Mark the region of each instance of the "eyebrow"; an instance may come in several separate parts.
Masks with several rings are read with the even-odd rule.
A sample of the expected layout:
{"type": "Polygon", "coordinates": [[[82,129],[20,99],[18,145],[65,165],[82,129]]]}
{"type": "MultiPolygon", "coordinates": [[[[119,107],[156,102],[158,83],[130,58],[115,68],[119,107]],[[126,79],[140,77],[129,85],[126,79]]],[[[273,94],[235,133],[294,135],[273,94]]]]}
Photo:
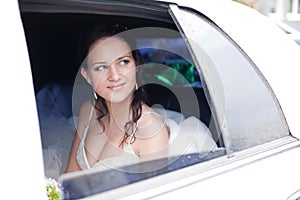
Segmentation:
{"type": "Polygon", "coordinates": [[[131,54],[128,53],[114,60],[120,60],[126,57],[134,58],[133,57],[131,54]]]}
{"type": "MultiPolygon", "coordinates": [[[[113,60],[115,61],[120,60],[127,57],[133,58],[133,57],[130,53],[126,53],[126,54],[116,59],[113,60]]],[[[92,62],[92,66],[100,64],[102,65],[106,65],[108,63],[104,61],[98,61],[93,63],[92,62]]]]}
{"type": "Polygon", "coordinates": [[[106,62],[102,62],[100,61],[98,62],[99,61],[92,63],[91,67],[95,67],[95,65],[106,65],[106,62]]]}

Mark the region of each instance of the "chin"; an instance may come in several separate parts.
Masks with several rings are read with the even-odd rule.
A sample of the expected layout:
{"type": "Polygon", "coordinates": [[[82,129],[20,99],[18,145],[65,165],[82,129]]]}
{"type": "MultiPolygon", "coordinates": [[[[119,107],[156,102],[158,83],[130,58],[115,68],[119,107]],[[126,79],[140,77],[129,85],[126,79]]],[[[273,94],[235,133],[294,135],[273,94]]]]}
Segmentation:
{"type": "Polygon", "coordinates": [[[132,100],[132,93],[129,95],[125,95],[127,96],[121,95],[116,95],[109,97],[111,98],[106,99],[108,102],[113,103],[121,103],[126,102],[132,100]]]}

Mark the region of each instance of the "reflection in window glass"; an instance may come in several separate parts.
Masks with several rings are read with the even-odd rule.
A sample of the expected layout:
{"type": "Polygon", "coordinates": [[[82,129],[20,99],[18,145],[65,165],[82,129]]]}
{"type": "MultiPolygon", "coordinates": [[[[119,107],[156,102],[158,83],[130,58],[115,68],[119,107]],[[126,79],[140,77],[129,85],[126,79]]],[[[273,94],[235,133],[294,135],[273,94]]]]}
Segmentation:
{"type": "Polygon", "coordinates": [[[209,89],[210,94],[215,107],[220,127],[226,139],[227,147],[232,151],[236,151],[244,149],[270,141],[285,136],[289,134],[288,129],[278,103],[266,82],[256,69],[236,46],[231,41],[212,25],[203,20],[196,14],[184,11],[180,11],[184,31],[197,58],[209,89]]]}

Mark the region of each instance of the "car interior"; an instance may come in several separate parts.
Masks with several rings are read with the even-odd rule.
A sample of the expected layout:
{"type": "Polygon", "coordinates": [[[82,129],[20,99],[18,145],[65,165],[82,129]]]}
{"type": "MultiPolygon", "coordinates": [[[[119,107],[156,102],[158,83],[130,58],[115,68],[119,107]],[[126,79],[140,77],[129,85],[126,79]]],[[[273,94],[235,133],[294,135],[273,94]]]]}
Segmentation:
{"type": "Polygon", "coordinates": [[[215,142],[219,148],[224,147],[222,140],[217,133],[213,118],[200,73],[193,61],[181,35],[166,9],[157,8],[153,11],[142,12],[143,8],[130,14],[129,7],[123,6],[123,12],[118,14],[118,9],[107,5],[96,5],[92,8],[88,4],[80,8],[74,3],[72,11],[65,9],[63,5],[57,6],[58,12],[53,11],[51,6],[43,6],[25,1],[20,3],[21,13],[29,53],[40,124],[46,175],[57,178],[64,172],[69,151],[76,129],[76,120],[74,116],[77,116],[81,105],[84,101],[93,97],[87,84],[83,84],[78,75],[81,64],[77,54],[77,47],[78,41],[87,28],[98,25],[112,25],[116,24],[125,26],[129,29],[135,29],[147,27],[156,27],[174,31],[178,35],[164,36],[152,34],[147,37],[137,37],[136,40],[145,61],[144,77],[148,83],[143,86],[147,93],[147,105],[180,113],[186,118],[194,116],[201,120],[209,129],[215,142]],[[172,52],[162,49],[155,48],[155,43],[161,43],[167,46],[166,49],[176,48],[172,52]],[[196,101],[191,103],[190,95],[195,95],[196,101]],[[91,12],[84,12],[89,8],[97,11],[91,12]],[[177,50],[185,52],[181,55],[176,54],[177,50]],[[151,48],[142,48],[150,44],[151,48]],[[80,100],[74,100],[75,95],[80,100]],[[55,158],[58,162],[52,162],[55,158]]]}

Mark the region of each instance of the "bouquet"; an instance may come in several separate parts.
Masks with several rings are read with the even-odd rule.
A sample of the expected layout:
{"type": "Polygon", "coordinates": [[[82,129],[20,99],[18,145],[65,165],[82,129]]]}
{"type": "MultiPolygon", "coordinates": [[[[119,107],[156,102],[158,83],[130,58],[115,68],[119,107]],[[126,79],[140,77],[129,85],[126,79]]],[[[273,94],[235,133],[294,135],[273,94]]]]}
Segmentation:
{"type": "Polygon", "coordinates": [[[50,200],[62,200],[64,195],[63,192],[63,187],[54,179],[50,178],[46,178],[46,187],[47,195],[49,199],[50,200]]]}

